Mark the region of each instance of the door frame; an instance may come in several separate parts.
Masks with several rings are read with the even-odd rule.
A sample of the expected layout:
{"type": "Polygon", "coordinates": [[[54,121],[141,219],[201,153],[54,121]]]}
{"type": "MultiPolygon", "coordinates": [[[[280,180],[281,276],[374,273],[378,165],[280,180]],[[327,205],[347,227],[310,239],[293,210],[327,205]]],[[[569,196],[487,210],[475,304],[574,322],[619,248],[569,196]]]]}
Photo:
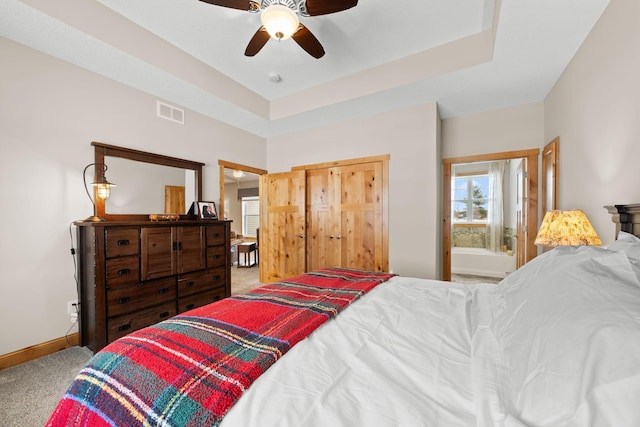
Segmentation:
{"type": "Polygon", "coordinates": [[[538,222],[538,161],[540,149],[523,150],[476,155],[448,158],[443,159],[443,256],[443,280],[451,281],[451,246],[452,242],[451,233],[451,188],[452,166],[457,163],[469,163],[487,161],[507,160],[523,158],[527,161],[528,184],[529,182],[527,205],[527,220],[525,226],[532,232],[527,233],[527,262],[537,256],[537,248],[534,243],[538,222]]]}
{"type": "Polygon", "coordinates": [[[219,171],[219,209],[218,216],[220,219],[224,219],[224,190],[225,168],[251,173],[259,175],[263,175],[268,173],[269,171],[249,166],[218,159],[219,171]]]}

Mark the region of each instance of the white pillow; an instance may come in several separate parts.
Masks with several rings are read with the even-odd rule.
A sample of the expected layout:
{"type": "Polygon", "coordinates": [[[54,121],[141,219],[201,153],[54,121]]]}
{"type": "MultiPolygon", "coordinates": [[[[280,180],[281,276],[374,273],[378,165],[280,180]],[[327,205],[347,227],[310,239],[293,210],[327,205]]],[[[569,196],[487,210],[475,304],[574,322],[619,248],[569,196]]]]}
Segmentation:
{"type": "Polygon", "coordinates": [[[621,231],[620,231],[617,238],[619,240],[633,240],[639,243],[640,243],[640,238],[639,238],[632,234],[627,232],[621,231]]]}
{"type": "MultiPolygon", "coordinates": [[[[637,362],[640,352],[640,278],[640,268],[631,265],[626,254],[591,246],[559,247],[536,258],[511,274],[496,288],[494,305],[498,310],[489,329],[497,356],[491,359],[498,365],[488,377],[496,386],[504,414],[515,418],[524,425],[551,426],[600,425],[632,427],[640,426],[640,412],[636,409],[640,396],[640,366],[637,362]]],[[[629,239],[623,241],[626,248],[635,245],[640,251],[640,245],[629,239]]]]}
{"type": "Polygon", "coordinates": [[[620,231],[618,236],[618,240],[608,245],[607,249],[613,251],[621,251],[625,253],[629,258],[640,262],[640,239],[632,234],[626,232],[620,231]]]}

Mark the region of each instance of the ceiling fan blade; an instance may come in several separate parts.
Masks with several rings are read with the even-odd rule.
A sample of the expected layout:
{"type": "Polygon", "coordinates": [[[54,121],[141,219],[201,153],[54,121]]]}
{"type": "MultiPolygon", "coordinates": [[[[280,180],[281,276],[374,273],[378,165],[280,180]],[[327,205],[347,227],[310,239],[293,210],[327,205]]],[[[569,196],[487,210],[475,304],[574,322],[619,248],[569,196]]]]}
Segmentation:
{"type": "Polygon", "coordinates": [[[300,24],[299,28],[292,36],[292,37],[296,43],[312,56],[316,58],[320,58],[324,56],[325,52],[322,46],[318,40],[304,25],[300,24]]]}
{"type": "Polygon", "coordinates": [[[236,9],[245,11],[249,11],[253,8],[252,4],[256,2],[248,0],[199,0],[201,1],[210,4],[218,6],[236,9]]]}
{"type": "Polygon", "coordinates": [[[307,13],[311,16],[315,16],[328,14],[346,10],[353,7],[357,5],[358,0],[306,0],[306,9],[307,13]]]}
{"type": "Polygon", "coordinates": [[[267,42],[269,40],[270,36],[264,27],[265,26],[261,26],[257,31],[249,42],[245,51],[245,56],[255,56],[264,46],[267,42]]]}

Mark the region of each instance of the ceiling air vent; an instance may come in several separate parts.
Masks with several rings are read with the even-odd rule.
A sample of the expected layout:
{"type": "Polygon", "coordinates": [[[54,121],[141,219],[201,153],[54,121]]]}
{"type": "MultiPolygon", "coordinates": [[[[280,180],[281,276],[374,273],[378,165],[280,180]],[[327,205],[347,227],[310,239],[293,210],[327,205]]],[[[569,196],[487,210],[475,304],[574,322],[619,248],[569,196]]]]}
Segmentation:
{"type": "Polygon", "coordinates": [[[162,102],[157,101],[157,113],[158,117],[164,118],[184,125],[184,110],[178,108],[162,102]]]}

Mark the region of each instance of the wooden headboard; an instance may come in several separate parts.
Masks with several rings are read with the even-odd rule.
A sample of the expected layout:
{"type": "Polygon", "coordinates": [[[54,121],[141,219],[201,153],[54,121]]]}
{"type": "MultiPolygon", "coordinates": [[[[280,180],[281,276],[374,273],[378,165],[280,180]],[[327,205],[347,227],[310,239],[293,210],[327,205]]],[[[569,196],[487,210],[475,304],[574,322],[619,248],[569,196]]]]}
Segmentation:
{"type": "Polygon", "coordinates": [[[627,205],[622,205],[604,206],[612,216],[612,220],[616,225],[616,239],[619,232],[624,231],[640,237],[640,204],[629,204],[627,205]]]}

